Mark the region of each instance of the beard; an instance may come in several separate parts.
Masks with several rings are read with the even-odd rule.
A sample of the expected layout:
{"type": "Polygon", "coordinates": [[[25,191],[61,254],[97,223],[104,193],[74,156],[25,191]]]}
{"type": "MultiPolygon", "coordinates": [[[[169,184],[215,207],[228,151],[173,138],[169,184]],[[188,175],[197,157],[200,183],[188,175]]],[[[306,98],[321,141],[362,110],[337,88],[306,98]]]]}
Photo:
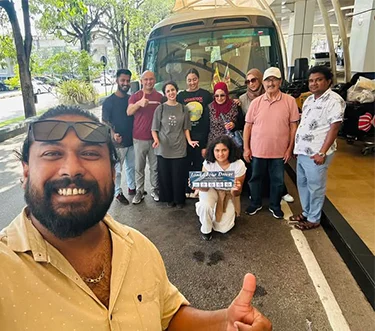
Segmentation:
{"type": "Polygon", "coordinates": [[[128,85],[123,85],[125,86],[118,85],[118,89],[122,94],[126,95],[128,92],[130,88],[130,86],[128,85]]]}
{"type": "Polygon", "coordinates": [[[87,230],[100,222],[106,214],[112,202],[114,195],[114,184],[112,181],[110,187],[105,193],[101,193],[97,182],[84,180],[80,177],[72,179],[67,177],[59,180],[45,182],[44,192],[40,192],[34,187],[29,179],[26,184],[25,193],[24,197],[30,211],[37,220],[50,232],[59,239],[65,239],[78,237],[87,230]],[[90,205],[87,201],[83,202],[63,203],[52,203],[52,194],[57,192],[60,188],[64,188],[73,183],[77,187],[85,189],[87,194],[94,196],[90,205]]]}

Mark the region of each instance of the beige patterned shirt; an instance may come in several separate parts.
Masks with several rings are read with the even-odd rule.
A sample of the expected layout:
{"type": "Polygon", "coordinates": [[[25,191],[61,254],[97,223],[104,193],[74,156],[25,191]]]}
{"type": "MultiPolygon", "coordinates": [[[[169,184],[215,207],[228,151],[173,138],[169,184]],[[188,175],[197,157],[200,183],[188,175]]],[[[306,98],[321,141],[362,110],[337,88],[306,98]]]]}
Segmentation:
{"type": "Polygon", "coordinates": [[[160,253],[150,241],[137,231],[114,221],[108,214],[104,220],[110,231],[113,246],[110,303],[108,309],[102,304],[60,252],[43,239],[41,235],[27,218],[24,209],[21,214],[15,218],[11,224],[0,232],[0,327],[1,331],[36,330],[80,331],[93,330],[97,331],[118,330],[145,330],[150,331],[166,329],[171,319],[181,305],[188,305],[187,299],[169,282],[160,253]]]}

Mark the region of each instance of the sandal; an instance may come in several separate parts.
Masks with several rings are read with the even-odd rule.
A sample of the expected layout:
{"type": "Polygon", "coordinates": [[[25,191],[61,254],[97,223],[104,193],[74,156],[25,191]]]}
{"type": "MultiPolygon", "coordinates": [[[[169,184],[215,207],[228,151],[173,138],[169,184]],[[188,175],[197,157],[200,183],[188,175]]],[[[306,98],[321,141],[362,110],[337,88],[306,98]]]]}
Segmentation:
{"type": "Polygon", "coordinates": [[[302,231],[311,230],[319,227],[320,226],[320,222],[314,223],[307,221],[303,221],[296,224],[294,226],[295,228],[300,230],[302,231]]]}
{"type": "Polygon", "coordinates": [[[302,213],[300,214],[291,216],[290,218],[289,216],[289,222],[294,223],[298,223],[307,221],[307,217],[305,217],[302,213]]]}

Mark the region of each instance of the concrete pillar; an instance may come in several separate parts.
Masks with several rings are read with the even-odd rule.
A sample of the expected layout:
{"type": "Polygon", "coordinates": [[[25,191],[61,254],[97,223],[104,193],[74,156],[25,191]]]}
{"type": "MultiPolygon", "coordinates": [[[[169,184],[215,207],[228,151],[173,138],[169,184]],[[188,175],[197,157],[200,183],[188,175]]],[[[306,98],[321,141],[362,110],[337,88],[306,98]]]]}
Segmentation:
{"type": "Polygon", "coordinates": [[[315,0],[303,0],[301,1],[296,1],[294,5],[294,12],[290,15],[289,25],[288,40],[287,53],[288,65],[289,71],[292,71],[294,67],[294,62],[296,58],[302,58],[300,57],[310,58],[312,37],[313,28],[314,20],[315,6],[316,2],[315,0]]]}
{"type": "Polygon", "coordinates": [[[361,72],[375,72],[375,0],[355,0],[354,7],[354,12],[352,22],[349,51],[350,49],[351,65],[351,69],[352,73],[361,72]]]}

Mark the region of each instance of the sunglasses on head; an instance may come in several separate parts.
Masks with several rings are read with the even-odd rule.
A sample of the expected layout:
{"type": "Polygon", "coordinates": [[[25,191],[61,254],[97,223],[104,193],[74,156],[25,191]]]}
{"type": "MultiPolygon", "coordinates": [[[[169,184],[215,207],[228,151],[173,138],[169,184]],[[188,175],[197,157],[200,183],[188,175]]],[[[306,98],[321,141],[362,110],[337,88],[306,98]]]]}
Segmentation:
{"type": "Polygon", "coordinates": [[[249,80],[245,80],[245,84],[248,85],[250,83],[255,83],[257,80],[257,78],[253,78],[249,80]]]}
{"type": "Polygon", "coordinates": [[[226,97],[226,95],[224,94],[215,94],[214,97],[217,98],[222,97],[226,97]]]}
{"type": "Polygon", "coordinates": [[[92,121],[72,122],[57,120],[41,120],[29,124],[29,133],[31,132],[35,141],[46,142],[61,141],[65,136],[69,128],[73,128],[78,138],[83,142],[96,143],[106,143],[110,138],[110,129],[106,125],[92,121]]]}

